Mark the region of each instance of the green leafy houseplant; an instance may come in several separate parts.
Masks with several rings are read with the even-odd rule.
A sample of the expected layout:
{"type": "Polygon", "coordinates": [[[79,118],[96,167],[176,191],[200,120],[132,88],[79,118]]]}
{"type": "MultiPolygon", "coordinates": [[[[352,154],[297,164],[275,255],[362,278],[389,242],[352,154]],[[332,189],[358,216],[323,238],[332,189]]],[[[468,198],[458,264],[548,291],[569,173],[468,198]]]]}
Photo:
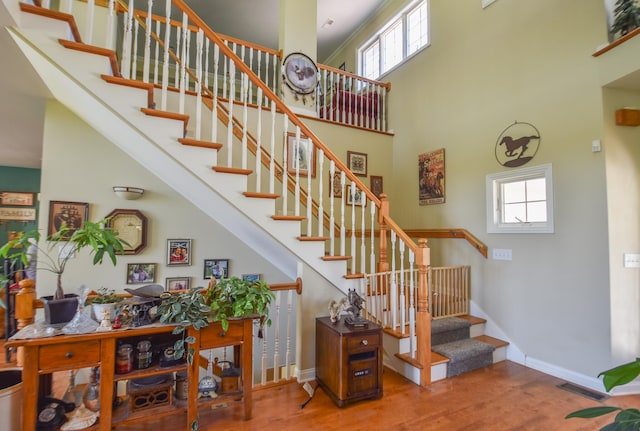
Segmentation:
{"type": "Polygon", "coordinates": [[[206,291],[207,300],[210,305],[213,321],[220,321],[224,331],[228,330],[229,324],[228,319],[255,316],[260,316],[262,324],[270,325],[271,321],[268,318],[268,308],[275,295],[270,289],[267,283],[261,280],[251,281],[239,279],[236,276],[228,279],[220,279],[206,291]]]}
{"type": "Polygon", "coordinates": [[[103,287],[97,290],[97,295],[87,301],[88,303],[93,304],[109,304],[121,302],[124,298],[120,296],[116,295],[116,294],[114,289],[108,289],[103,287]]]}
{"type": "Polygon", "coordinates": [[[45,248],[39,245],[40,233],[36,230],[29,231],[17,239],[9,241],[0,248],[0,257],[12,259],[19,258],[26,267],[31,258],[37,258],[37,268],[56,274],[57,278],[57,284],[54,299],[64,299],[64,291],[62,285],[62,276],[69,260],[73,257],[75,253],[87,247],[91,250],[94,265],[101,264],[106,255],[115,267],[117,260],[116,255],[124,252],[123,245],[128,245],[125,241],[119,238],[117,233],[107,226],[107,218],[96,222],[85,221],[80,229],[71,229],[63,224],[59,230],[47,238],[48,244],[45,248]],[[37,256],[32,256],[29,251],[29,246],[34,239],[37,244],[37,256]],[[60,254],[56,248],[61,244],[66,252],[60,254]]]}
{"type": "MultiPolygon", "coordinates": [[[[593,418],[605,415],[614,412],[618,412],[613,422],[600,429],[600,431],[635,430],[640,429],[640,409],[623,409],[619,407],[609,406],[602,406],[584,409],[573,412],[566,416],[566,419],[573,418],[593,418]]],[[[640,374],[640,358],[637,358],[634,362],[627,363],[600,373],[598,377],[603,376],[603,383],[606,390],[608,392],[615,387],[627,384],[637,378],[640,374]]]]}
{"type": "MultiPolygon", "coordinates": [[[[174,345],[174,358],[178,359],[183,357],[185,350],[185,343],[190,344],[195,342],[194,337],[186,336],[186,329],[192,325],[197,331],[202,328],[208,326],[208,316],[210,309],[206,302],[201,287],[190,289],[186,291],[173,294],[166,292],[161,295],[162,302],[158,306],[157,312],[160,317],[160,322],[170,324],[177,324],[172,334],[182,334],[182,339],[177,341],[174,345]]],[[[192,363],[195,350],[190,347],[186,356],[188,364],[192,363]]]]}

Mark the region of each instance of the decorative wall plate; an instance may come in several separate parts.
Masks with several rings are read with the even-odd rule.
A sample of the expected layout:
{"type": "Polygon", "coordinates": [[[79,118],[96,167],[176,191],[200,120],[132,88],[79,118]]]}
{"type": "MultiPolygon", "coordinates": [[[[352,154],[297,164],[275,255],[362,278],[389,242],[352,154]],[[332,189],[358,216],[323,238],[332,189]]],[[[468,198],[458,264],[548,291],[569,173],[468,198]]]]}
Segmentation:
{"type": "Polygon", "coordinates": [[[303,53],[291,53],[283,60],[283,81],[291,90],[297,94],[306,95],[314,93],[318,82],[318,68],[312,59],[303,53]]]}

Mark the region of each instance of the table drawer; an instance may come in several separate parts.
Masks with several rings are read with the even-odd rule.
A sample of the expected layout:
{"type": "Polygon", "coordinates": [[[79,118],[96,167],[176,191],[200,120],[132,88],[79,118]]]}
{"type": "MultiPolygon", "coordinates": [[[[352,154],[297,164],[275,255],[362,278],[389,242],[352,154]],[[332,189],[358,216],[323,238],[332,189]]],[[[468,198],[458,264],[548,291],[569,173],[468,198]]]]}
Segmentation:
{"type": "Polygon", "coordinates": [[[201,329],[201,336],[200,345],[202,349],[206,349],[219,346],[229,345],[242,342],[243,338],[243,324],[232,324],[235,322],[230,322],[229,328],[226,332],[222,330],[221,326],[217,323],[201,329]]]}
{"type": "Polygon", "coordinates": [[[347,350],[350,351],[365,348],[377,347],[380,343],[380,336],[377,334],[364,334],[360,335],[352,335],[347,338],[347,350]]]}
{"type": "Polygon", "coordinates": [[[39,368],[44,371],[70,367],[75,367],[83,365],[94,365],[100,362],[100,341],[90,341],[86,342],[70,343],[55,345],[48,345],[40,347],[39,364],[39,368]]]}

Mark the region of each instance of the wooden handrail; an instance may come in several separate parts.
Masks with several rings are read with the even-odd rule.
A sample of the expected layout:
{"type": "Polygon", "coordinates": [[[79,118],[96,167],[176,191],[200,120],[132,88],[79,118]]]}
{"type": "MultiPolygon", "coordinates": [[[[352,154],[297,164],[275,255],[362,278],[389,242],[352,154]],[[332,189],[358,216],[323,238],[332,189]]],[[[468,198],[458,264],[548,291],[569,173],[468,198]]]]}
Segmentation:
{"type": "Polygon", "coordinates": [[[487,259],[488,253],[488,247],[477,238],[465,229],[459,228],[452,228],[450,229],[405,229],[404,232],[409,236],[413,238],[439,238],[460,239],[464,239],[472,245],[474,249],[475,249],[487,259]]]}
{"type": "Polygon", "coordinates": [[[360,81],[364,81],[377,86],[384,87],[389,93],[391,90],[391,82],[382,82],[369,79],[362,76],[326,65],[318,64],[318,68],[324,70],[342,75],[346,77],[355,78],[360,81]]]}
{"type": "Polygon", "coordinates": [[[592,54],[593,57],[597,57],[603,54],[620,45],[630,39],[640,34],[640,27],[635,29],[623,36],[612,42],[603,48],[599,50],[592,54]]]}

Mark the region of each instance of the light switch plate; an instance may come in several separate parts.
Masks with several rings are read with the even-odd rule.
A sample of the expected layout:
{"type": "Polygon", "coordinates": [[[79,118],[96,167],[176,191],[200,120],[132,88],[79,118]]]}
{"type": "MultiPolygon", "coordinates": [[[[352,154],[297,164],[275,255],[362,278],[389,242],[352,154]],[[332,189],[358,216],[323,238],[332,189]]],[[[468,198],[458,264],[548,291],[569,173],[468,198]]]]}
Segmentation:
{"type": "Polygon", "coordinates": [[[512,259],[512,250],[510,249],[493,249],[493,259],[496,260],[502,260],[511,261],[512,259]]]}

